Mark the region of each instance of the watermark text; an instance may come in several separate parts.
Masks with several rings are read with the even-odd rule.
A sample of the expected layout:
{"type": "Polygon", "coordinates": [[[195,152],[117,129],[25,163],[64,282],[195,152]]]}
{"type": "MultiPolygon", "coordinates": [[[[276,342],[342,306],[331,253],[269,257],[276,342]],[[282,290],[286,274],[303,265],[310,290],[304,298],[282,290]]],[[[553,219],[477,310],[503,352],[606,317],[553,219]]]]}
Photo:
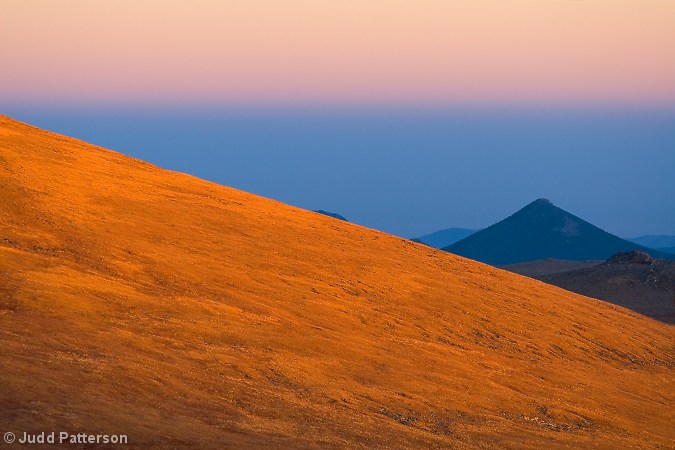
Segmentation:
{"type": "Polygon", "coordinates": [[[71,444],[119,444],[121,445],[128,444],[128,436],[123,434],[93,434],[81,432],[75,433],[63,431],[50,431],[52,432],[29,433],[25,432],[21,433],[7,432],[3,433],[3,441],[7,444],[19,444],[23,445],[44,444],[66,445],[71,444]]]}

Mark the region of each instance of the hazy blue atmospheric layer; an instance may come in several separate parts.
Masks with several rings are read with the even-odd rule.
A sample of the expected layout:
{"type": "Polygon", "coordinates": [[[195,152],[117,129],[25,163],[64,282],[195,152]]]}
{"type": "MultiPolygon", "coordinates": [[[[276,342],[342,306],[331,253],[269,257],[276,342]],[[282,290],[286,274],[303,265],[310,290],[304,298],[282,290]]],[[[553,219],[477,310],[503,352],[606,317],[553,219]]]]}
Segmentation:
{"type": "Polygon", "coordinates": [[[237,111],[196,109],[76,108],[15,107],[3,112],[17,119],[140,158],[166,168],[191,174],[308,209],[322,209],[337,212],[357,223],[410,238],[448,227],[484,228],[539,197],[549,198],[557,205],[613,233],[626,237],[647,234],[675,234],[675,109],[668,111],[488,111],[282,111],[237,111]]]}

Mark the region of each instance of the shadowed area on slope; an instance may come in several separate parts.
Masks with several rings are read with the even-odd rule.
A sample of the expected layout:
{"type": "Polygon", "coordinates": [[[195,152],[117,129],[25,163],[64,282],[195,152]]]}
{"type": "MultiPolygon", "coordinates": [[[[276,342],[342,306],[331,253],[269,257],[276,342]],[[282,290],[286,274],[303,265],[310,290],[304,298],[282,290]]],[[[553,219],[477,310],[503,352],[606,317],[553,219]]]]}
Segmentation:
{"type": "Polygon", "coordinates": [[[675,261],[657,259],[641,251],[620,252],[603,263],[585,268],[548,274],[532,275],[537,279],[578,293],[617,304],[666,323],[675,324],[675,261]]]}

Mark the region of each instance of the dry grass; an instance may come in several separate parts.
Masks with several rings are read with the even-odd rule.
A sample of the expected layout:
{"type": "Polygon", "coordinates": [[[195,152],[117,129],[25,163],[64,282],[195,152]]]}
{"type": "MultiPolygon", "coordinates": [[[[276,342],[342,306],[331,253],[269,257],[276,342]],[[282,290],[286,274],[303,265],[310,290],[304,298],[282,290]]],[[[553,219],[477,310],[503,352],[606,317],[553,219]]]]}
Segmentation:
{"type": "Polygon", "coordinates": [[[672,425],[674,345],[673,328],[602,302],[588,299],[542,283],[381,233],[153,166],[83,142],[49,133],[0,115],[0,431],[78,431],[128,434],[131,448],[183,448],[206,449],[270,447],[293,448],[672,448],[675,444],[672,425]]]}

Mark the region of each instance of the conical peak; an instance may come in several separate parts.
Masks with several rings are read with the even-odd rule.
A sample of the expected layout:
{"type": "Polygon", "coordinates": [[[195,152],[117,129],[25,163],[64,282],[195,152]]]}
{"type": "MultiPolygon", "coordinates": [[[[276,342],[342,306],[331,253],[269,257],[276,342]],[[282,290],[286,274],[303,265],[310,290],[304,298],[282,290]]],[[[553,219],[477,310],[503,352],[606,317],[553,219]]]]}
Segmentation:
{"type": "Polygon", "coordinates": [[[552,202],[548,199],[544,198],[539,198],[531,203],[530,206],[553,206],[552,202]]]}

